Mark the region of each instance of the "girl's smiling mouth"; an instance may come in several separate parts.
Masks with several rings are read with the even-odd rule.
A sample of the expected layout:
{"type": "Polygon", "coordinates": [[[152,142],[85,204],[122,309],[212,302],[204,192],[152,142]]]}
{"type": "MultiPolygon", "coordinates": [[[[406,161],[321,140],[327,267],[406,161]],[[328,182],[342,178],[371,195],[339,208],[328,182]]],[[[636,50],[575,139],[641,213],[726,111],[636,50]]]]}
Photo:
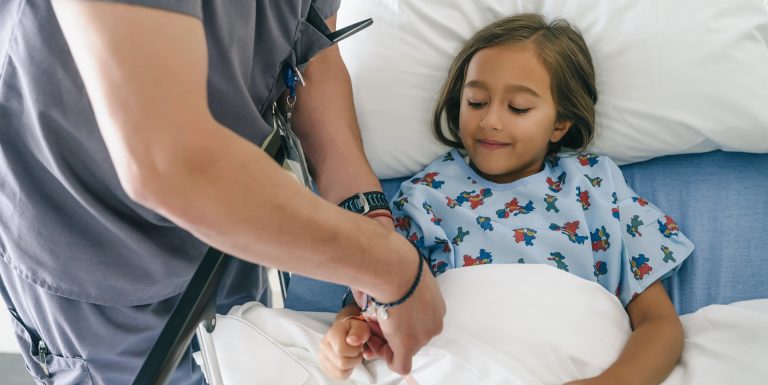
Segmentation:
{"type": "Polygon", "coordinates": [[[485,149],[489,150],[493,150],[503,148],[510,145],[510,143],[506,143],[490,139],[478,139],[478,142],[479,146],[485,149]]]}

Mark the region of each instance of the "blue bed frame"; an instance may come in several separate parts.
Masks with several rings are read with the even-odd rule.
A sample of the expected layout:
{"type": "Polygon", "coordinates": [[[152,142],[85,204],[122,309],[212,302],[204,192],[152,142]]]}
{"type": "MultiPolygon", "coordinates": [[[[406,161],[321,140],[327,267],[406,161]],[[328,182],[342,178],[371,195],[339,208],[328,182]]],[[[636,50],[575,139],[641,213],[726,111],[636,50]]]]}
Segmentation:
{"type": "MultiPolygon", "coordinates": [[[[639,195],[649,200],[675,219],[684,233],[695,243],[695,250],[675,275],[667,279],[664,283],[679,313],[686,314],[710,304],[725,304],[737,301],[768,297],[768,154],[754,154],[715,151],[706,153],[668,156],[621,167],[627,181],[639,195]]],[[[346,288],[336,285],[294,275],[289,286],[286,307],[306,311],[337,311],[346,288]]],[[[405,178],[382,181],[385,192],[390,199],[405,178]]]]}

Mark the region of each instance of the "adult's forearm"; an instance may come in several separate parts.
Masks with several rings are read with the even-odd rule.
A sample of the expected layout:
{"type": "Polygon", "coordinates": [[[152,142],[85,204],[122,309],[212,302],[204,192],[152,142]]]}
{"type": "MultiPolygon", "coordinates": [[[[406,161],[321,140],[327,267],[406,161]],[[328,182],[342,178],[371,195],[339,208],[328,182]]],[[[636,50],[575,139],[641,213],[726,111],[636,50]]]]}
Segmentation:
{"type": "Polygon", "coordinates": [[[343,211],[315,196],[297,184],[260,149],[215,121],[208,109],[206,87],[208,55],[203,25],[198,19],[155,9],[115,3],[83,1],[54,1],[53,6],[87,91],[103,138],[122,186],[131,198],[168,218],[211,245],[243,259],[362,288],[387,298],[398,298],[407,288],[413,276],[396,270],[411,253],[400,240],[369,219],[343,211]]]}
{"type": "Polygon", "coordinates": [[[206,129],[196,128],[196,132],[211,131],[211,135],[199,135],[200,140],[188,139],[186,157],[167,161],[176,165],[173,170],[142,182],[148,190],[141,203],[174,221],[204,241],[226,252],[252,262],[268,265],[321,279],[354,286],[386,297],[397,298],[408,286],[412,277],[398,270],[397,266],[410,265],[408,243],[402,244],[397,235],[367,218],[340,209],[313,194],[294,180],[257,147],[221,126],[211,119],[206,129]]]}
{"type": "Polygon", "coordinates": [[[354,107],[350,79],[337,47],[333,46],[318,54],[307,66],[305,72],[307,86],[300,88],[294,116],[294,128],[302,143],[311,165],[320,194],[330,202],[339,202],[356,192],[382,189],[380,183],[373,173],[365,156],[354,107]]]}

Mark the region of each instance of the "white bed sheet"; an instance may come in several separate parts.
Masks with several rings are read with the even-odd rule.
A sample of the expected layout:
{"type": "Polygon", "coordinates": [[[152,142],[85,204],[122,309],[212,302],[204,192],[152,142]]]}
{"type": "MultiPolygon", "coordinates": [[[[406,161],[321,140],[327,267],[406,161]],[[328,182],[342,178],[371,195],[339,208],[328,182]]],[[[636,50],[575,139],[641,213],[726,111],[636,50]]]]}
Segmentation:
{"type": "MultiPolygon", "coordinates": [[[[598,374],[615,360],[631,332],[626,314],[617,299],[598,285],[548,266],[538,265],[491,265],[452,270],[438,279],[449,309],[443,333],[431,341],[414,359],[412,375],[419,385],[438,384],[557,384],[598,374]]],[[[376,360],[360,364],[348,381],[334,381],[324,376],[317,362],[317,346],[334,315],[327,313],[306,313],[266,308],[256,302],[234,308],[228,315],[220,316],[213,336],[223,379],[225,385],[264,384],[298,385],[407,384],[402,377],[389,371],[383,362],[376,360]]],[[[682,360],[664,383],[668,385],[745,384],[768,384],[768,299],[705,307],[697,312],[682,317],[685,333],[685,348],[682,360]]]]}

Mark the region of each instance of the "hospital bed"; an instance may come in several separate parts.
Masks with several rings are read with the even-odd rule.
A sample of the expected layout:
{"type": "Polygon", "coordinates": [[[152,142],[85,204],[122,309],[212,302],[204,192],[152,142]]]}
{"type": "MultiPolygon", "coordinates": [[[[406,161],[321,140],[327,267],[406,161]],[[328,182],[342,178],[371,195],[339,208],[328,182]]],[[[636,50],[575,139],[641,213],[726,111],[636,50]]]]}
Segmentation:
{"type": "MultiPolygon", "coordinates": [[[[646,136],[606,130],[594,150],[611,155],[620,162],[627,182],[635,191],[674,218],[696,248],[677,273],[663,282],[679,314],[691,315],[709,306],[752,300],[768,300],[768,280],[765,273],[765,251],[768,247],[768,128],[768,96],[768,4],[759,0],[742,0],[732,3],[676,1],[664,2],[590,2],[489,0],[481,2],[392,1],[380,0],[342,7],[339,19],[357,20],[372,15],[383,28],[370,36],[388,39],[400,32],[411,36],[395,41],[378,40],[380,51],[397,50],[397,45],[416,47],[423,52],[411,59],[429,64],[432,52],[443,62],[457,45],[423,44],[416,37],[431,43],[430,29],[459,40],[494,18],[511,13],[529,11],[566,17],[581,27],[595,57],[602,100],[617,101],[598,110],[598,124],[608,127],[622,121],[622,129],[648,129],[646,136]],[[642,105],[645,89],[642,81],[616,86],[599,74],[613,71],[605,62],[616,65],[635,49],[608,40],[617,34],[639,47],[646,47],[651,35],[673,41],[679,32],[668,25],[699,23],[726,37],[714,37],[698,44],[710,44],[711,55],[718,51],[731,68],[723,79],[706,78],[708,88],[692,89],[683,83],[696,68],[660,68],[685,59],[668,44],[639,54],[668,54],[654,62],[633,64],[647,76],[648,67],[673,73],[650,80],[669,83],[668,88],[656,84],[654,90],[664,89],[666,101],[682,99],[689,103],[666,110],[653,103],[642,105]],[[618,13],[642,23],[614,33],[606,27],[618,13]],[[715,14],[753,28],[747,33],[727,23],[714,27],[715,14]],[[738,51],[747,57],[732,57],[724,45],[750,38],[738,51]],[[623,94],[632,94],[637,100],[621,100],[623,94]],[[728,92],[716,97],[720,83],[728,92]],[[657,16],[650,27],[642,21],[657,16]],[[434,11],[441,5],[450,15],[434,11]],[[693,17],[681,14],[682,10],[697,14],[693,17]],[[641,105],[627,107],[630,101],[641,105]],[[727,110],[716,115],[717,108],[727,110]]],[[[419,148],[421,160],[415,162],[413,154],[398,154],[397,134],[382,128],[382,114],[389,114],[388,124],[396,125],[390,111],[374,110],[390,90],[388,75],[369,63],[383,60],[351,51],[377,45],[359,38],[357,47],[342,49],[352,78],[366,151],[390,200],[400,184],[442,150],[427,145],[419,148]],[[414,163],[412,170],[395,162],[399,160],[414,163]]],[[[211,301],[220,272],[229,257],[211,250],[162,335],[134,384],[160,384],[190,341],[195,329],[200,329],[201,344],[211,346],[210,333],[217,318],[211,301]]],[[[286,290],[287,275],[272,271],[275,305],[284,298],[286,308],[311,314],[337,311],[346,288],[293,274],[286,290]]],[[[444,71],[409,71],[407,66],[394,69],[407,85],[425,79],[431,86],[389,98],[387,107],[401,111],[413,108],[428,116],[429,100],[418,93],[434,94],[444,71]],[[409,100],[408,105],[394,102],[396,98],[409,100]]],[[[718,59],[707,60],[707,53],[690,52],[691,59],[705,67],[718,59]]],[[[216,353],[208,349],[208,363],[216,363],[216,353]]],[[[408,52],[398,55],[407,63],[408,52]]],[[[424,142],[418,139],[411,141],[420,147],[424,142]]],[[[692,51],[705,49],[691,44],[692,51]]]]}
{"type": "MultiPolygon", "coordinates": [[[[683,359],[663,385],[764,384],[768,377],[764,362],[768,355],[768,280],[764,279],[762,251],[768,244],[766,233],[761,227],[768,209],[768,155],[716,151],[707,153],[669,156],[621,167],[629,183],[642,196],[656,203],[676,219],[697,248],[677,273],[664,282],[684,324],[686,342],[683,359]],[[750,205],[742,205],[745,196],[750,196],[750,205]]],[[[544,265],[490,265],[449,271],[438,279],[449,309],[444,331],[414,358],[414,376],[420,384],[552,384],[575,378],[572,372],[595,375],[617,356],[629,331],[626,314],[613,295],[597,285],[544,265]],[[498,269],[479,273],[477,269],[498,269]],[[494,335],[486,330],[502,330],[494,335]]],[[[249,304],[234,308],[229,314],[218,316],[219,326],[210,343],[215,346],[223,385],[242,385],[256,378],[264,384],[297,384],[328,385],[371,384],[408,384],[375,361],[357,368],[348,382],[335,382],[322,376],[317,367],[316,348],[346,288],[293,275],[285,302],[290,312],[249,304]]],[[[390,197],[404,178],[382,181],[390,197]]]]}
{"type": "MultiPolygon", "coordinates": [[[[695,246],[693,253],[676,274],[663,282],[680,315],[691,313],[709,304],[727,304],[731,302],[768,297],[768,274],[765,254],[768,247],[768,154],[755,154],[714,151],[706,153],[667,156],[621,167],[629,185],[641,196],[652,202],[674,218],[695,246]]],[[[303,311],[337,311],[346,288],[294,275],[289,286],[286,307],[303,311]]],[[[383,180],[384,192],[391,197],[405,178],[383,180]]]]}
{"type": "MultiPolygon", "coordinates": [[[[621,167],[626,179],[638,194],[654,202],[675,218],[688,237],[696,246],[694,252],[676,274],[663,282],[676,308],[681,315],[692,313],[708,305],[768,298],[768,282],[765,271],[765,250],[768,246],[768,231],[765,227],[765,220],[768,216],[768,154],[755,154],[715,151],[706,153],[668,156],[621,167]]],[[[134,385],[159,384],[158,377],[170,373],[191,339],[196,329],[200,328],[201,344],[211,346],[210,335],[202,330],[211,328],[215,313],[211,302],[216,282],[228,258],[212,250],[194,278],[174,317],[169,322],[156,346],[156,351],[148,357],[147,377],[137,377],[134,385]]],[[[300,312],[337,312],[346,287],[293,275],[287,288],[286,307],[300,312]]],[[[385,192],[391,198],[404,178],[382,180],[385,192]]],[[[274,301],[280,301],[282,295],[277,295],[274,301]]],[[[215,356],[215,351],[208,350],[208,354],[215,356]]],[[[216,362],[210,356],[206,362],[216,362]]],[[[279,283],[274,292],[279,293],[279,283]]]]}

